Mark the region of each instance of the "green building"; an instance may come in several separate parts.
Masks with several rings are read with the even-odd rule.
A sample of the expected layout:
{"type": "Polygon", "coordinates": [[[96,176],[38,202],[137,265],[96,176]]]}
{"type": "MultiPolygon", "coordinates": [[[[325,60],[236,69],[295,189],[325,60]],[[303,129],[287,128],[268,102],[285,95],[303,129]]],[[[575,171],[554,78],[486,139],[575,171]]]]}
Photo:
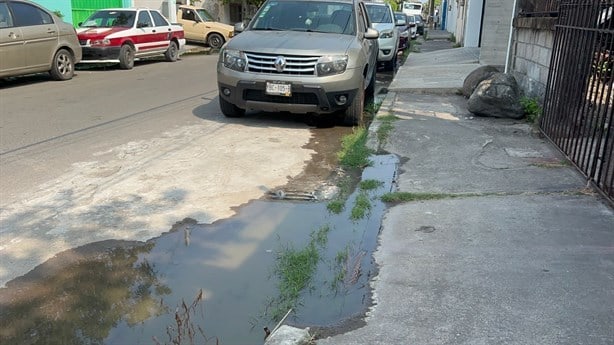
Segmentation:
{"type": "Polygon", "coordinates": [[[76,26],[96,10],[103,8],[126,8],[132,6],[132,0],[32,0],[35,2],[54,12],[61,14],[63,20],[76,26]]]}

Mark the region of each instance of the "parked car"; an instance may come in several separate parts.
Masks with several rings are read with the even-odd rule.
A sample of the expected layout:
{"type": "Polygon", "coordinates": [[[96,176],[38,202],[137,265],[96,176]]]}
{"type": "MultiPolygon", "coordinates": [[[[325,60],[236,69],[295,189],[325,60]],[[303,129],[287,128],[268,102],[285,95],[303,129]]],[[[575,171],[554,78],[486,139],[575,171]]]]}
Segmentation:
{"type": "Polygon", "coordinates": [[[226,117],[243,116],[246,109],[265,111],[309,114],[326,118],[337,117],[346,125],[362,123],[365,96],[373,98],[374,94],[378,46],[378,31],[372,28],[363,2],[352,0],[266,0],[247,27],[242,23],[235,24],[235,32],[242,32],[231,39],[221,50],[217,67],[217,75],[220,108],[226,117]]]}
{"type": "Polygon", "coordinates": [[[417,34],[422,36],[424,35],[424,31],[425,23],[423,17],[420,15],[414,15],[416,24],[416,28],[417,34]]]}
{"type": "Polygon", "coordinates": [[[172,62],[177,60],[185,45],[184,31],[181,25],[171,24],[162,15],[159,11],[150,9],[140,9],[118,8],[116,9],[103,9],[95,12],[83,22],[79,24],[77,32],[83,53],[83,58],[81,62],[90,63],[110,62],[119,63],[121,69],[132,69],[135,59],[160,55],[164,55],[166,60],[172,62]]]}
{"type": "Polygon", "coordinates": [[[399,44],[399,33],[397,28],[394,14],[392,9],[388,3],[378,3],[368,2],[370,3],[365,3],[369,17],[372,22],[372,27],[379,31],[379,35],[378,42],[379,46],[378,61],[385,64],[386,69],[393,70],[396,68],[398,48],[399,44]]]}
{"type": "Polygon", "coordinates": [[[179,24],[183,26],[185,37],[187,41],[191,41],[205,43],[214,49],[219,49],[227,41],[233,37],[234,31],[233,26],[215,21],[211,15],[203,8],[199,8],[192,6],[182,5],[178,7],[177,19],[179,24]]]}
{"type": "Polygon", "coordinates": [[[417,28],[417,22],[416,15],[407,15],[410,28],[410,35],[409,35],[411,39],[415,39],[418,37],[417,28]]]}
{"type": "Polygon", "coordinates": [[[398,29],[399,33],[399,43],[398,50],[403,51],[409,48],[410,30],[411,30],[408,18],[406,14],[402,12],[395,12],[394,15],[395,15],[396,25],[398,29]]]}
{"type": "Polygon", "coordinates": [[[70,24],[64,22],[50,11],[30,1],[24,0],[10,0],[8,1],[0,1],[0,77],[16,76],[44,72],[48,72],[54,80],[67,80],[72,78],[74,74],[75,64],[81,60],[82,53],[75,30],[70,24]]]}

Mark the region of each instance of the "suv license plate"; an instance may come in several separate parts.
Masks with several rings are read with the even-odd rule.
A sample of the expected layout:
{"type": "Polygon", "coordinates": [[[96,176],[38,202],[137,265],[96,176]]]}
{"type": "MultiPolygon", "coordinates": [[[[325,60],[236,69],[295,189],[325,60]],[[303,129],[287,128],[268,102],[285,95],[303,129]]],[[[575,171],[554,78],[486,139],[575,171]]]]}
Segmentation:
{"type": "Polygon", "coordinates": [[[266,89],[265,93],[269,95],[277,95],[284,96],[288,97],[291,96],[291,84],[287,83],[277,82],[266,82],[266,89]]]}

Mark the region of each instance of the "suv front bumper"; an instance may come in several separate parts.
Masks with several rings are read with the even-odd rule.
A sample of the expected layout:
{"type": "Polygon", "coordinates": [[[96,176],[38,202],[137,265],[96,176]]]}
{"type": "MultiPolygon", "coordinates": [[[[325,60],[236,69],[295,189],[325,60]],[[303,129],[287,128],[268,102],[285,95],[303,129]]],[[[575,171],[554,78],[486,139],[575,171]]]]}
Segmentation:
{"type": "Polygon", "coordinates": [[[305,78],[300,76],[278,75],[264,75],[230,70],[222,66],[218,66],[218,86],[220,97],[239,108],[272,112],[288,112],[300,114],[328,114],[343,110],[349,107],[362,84],[363,75],[357,71],[347,70],[343,73],[335,76],[305,78]],[[278,81],[291,84],[291,96],[267,95],[265,91],[267,81],[272,82],[278,81]],[[248,77],[253,77],[249,81],[248,77]]]}

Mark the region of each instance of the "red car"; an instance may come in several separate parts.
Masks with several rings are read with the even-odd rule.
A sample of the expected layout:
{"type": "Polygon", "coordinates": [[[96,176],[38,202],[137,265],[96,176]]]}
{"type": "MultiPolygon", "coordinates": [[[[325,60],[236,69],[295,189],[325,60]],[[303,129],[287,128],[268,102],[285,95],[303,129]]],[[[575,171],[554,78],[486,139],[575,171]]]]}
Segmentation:
{"type": "Polygon", "coordinates": [[[94,13],[83,22],[79,24],[77,31],[78,38],[83,52],[82,63],[93,62],[97,63],[104,62],[114,62],[119,63],[121,69],[132,69],[135,59],[159,55],[163,55],[167,61],[177,61],[180,51],[184,49],[185,41],[183,28],[179,25],[170,24],[166,18],[157,10],[147,9],[130,9],[120,8],[99,10],[94,13]]]}

